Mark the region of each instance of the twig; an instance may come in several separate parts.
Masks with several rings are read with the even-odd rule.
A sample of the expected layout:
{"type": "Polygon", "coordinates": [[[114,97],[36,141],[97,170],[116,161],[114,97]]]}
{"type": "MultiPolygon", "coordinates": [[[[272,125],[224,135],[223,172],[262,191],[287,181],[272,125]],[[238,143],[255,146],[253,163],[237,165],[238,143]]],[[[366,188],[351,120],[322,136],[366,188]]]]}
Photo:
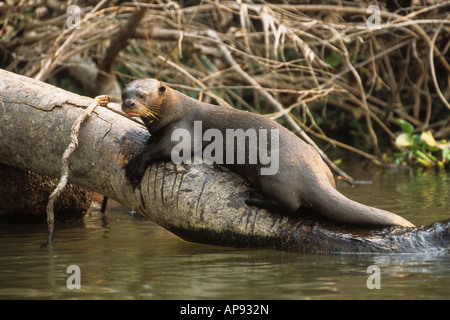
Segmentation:
{"type": "Polygon", "coordinates": [[[435,33],[432,40],[431,41],[431,46],[429,55],[429,59],[431,70],[430,70],[435,88],[438,95],[441,100],[446,106],[450,111],[450,105],[449,103],[443,95],[439,87],[439,85],[436,77],[434,63],[434,57],[433,52],[434,45],[438,35],[440,32],[443,26],[443,24],[441,24],[438,29],[435,33]]]}
{"type": "Polygon", "coordinates": [[[212,92],[200,81],[187,72],[187,71],[175,63],[171,61],[167,58],[160,56],[158,56],[158,58],[179,71],[187,77],[192,81],[198,85],[204,90],[206,90],[211,97],[218,101],[219,104],[223,106],[231,107],[227,102],[212,92]]]}
{"type": "MultiPolygon", "coordinates": [[[[138,24],[144,16],[146,11],[146,7],[141,7],[131,14],[128,20],[122,28],[115,34],[110,43],[102,60],[98,63],[98,68],[103,71],[111,75],[114,64],[116,58],[121,50],[126,47],[128,43],[128,39],[132,36],[138,24]]],[[[99,73],[100,76],[103,73],[99,73]]]]}
{"type": "MultiPolygon", "coordinates": [[[[302,127],[306,131],[315,136],[331,144],[335,145],[352,152],[360,155],[368,159],[370,159],[375,163],[379,163],[379,162],[378,158],[374,155],[368,153],[356,148],[341,142],[328,137],[326,135],[316,132],[305,125],[300,122],[302,121],[297,121],[302,127]]],[[[355,180],[351,182],[355,183],[355,180]]]]}
{"type": "MultiPolygon", "coordinates": [[[[49,56],[46,61],[44,66],[36,76],[35,79],[38,80],[45,80],[55,65],[59,60],[63,51],[65,50],[79,32],[80,29],[76,29],[74,28],[72,33],[65,41],[56,51],[56,52],[49,56]]],[[[107,0],[102,0],[80,21],[75,24],[74,27],[83,23],[89,19],[93,13],[97,11],[107,0]]],[[[57,43],[60,37],[61,37],[71,30],[68,29],[54,42],[57,43]]]]}
{"type": "MultiPolygon", "coordinates": [[[[261,4],[247,5],[247,8],[254,11],[259,12],[263,6],[273,9],[292,10],[302,12],[331,12],[351,14],[357,14],[366,15],[367,8],[363,6],[354,6],[332,5],[328,4],[324,5],[296,4],[273,4],[265,3],[261,4]]],[[[431,44],[431,41],[425,31],[414,21],[411,22],[407,21],[402,25],[410,25],[416,32],[436,53],[438,58],[446,69],[448,71],[450,71],[450,65],[446,60],[438,48],[431,44]]],[[[240,5],[235,3],[225,4],[218,4],[202,5],[201,11],[207,11],[219,7],[225,10],[231,11],[240,9],[240,5]]],[[[385,10],[381,10],[380,13],[381,18],[403,21],[408,20],[408,16],[402,16],[385,10]]],[[[184,14],[200,11],[196,6],[180,9],[184,14]]],[[[450,5],[450,1],[444,1],[429,8],[433,9],[450,5]]],[[[387,27],[391,28],[400,26],[397,22],[383,25],[383,27],[387,27]]],[[[367,26],[361,26],[362,29],[366,30],[367,26]]],[[[345,25],[341,27],[346,27],[345,25]]]]}
{"type": "Polygon", "coordinates": [[[51,194],[48,201],[46,209],[47,213],[48,237],[47,243],[51,244],[53,240],[54,218],[54,204],[60,195],[67,184],[68,180],[69,170],[69,158],[72,153],[78,145],[78,134],[81,124],[86,117],[90,117],[94,109],[99,105],[106,105],[109,101],[109,96],[97,96],[82,114],[80,114],[73,124],[71,131],[71,141],[69,145],[63,154],[62,159],[61,172],[61,176],[58,185],[51,194]]]}
{"type": "MultiPolygon", "coordinates": [[[[367,102],[366,96],[362,82],[361,78],[355,68],[351,63],[348,51],[341,37],[338,37],[338,41],[340,42],[344,56],[345,61],[348,67],[352,73],[357,83],[360,92],[360,96],[362,100],[362,105],[366,112],[365,113],[366,123],[374,145],[376,151],[379,156],[381,154],[378,147],[378,140],[376,135],[373,129],[371,121],[371,112],[367,102]]],[[[335,36],[340,36],[334,28],[329,29],[337,35],[335,36]]]]}

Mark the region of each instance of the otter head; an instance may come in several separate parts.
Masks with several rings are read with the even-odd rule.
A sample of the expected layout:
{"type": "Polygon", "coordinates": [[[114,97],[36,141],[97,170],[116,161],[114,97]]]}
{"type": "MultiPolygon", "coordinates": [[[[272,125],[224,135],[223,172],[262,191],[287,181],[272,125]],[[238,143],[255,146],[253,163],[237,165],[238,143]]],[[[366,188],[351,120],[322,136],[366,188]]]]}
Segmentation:
{"type": "Polygon", "coordinates": [[[125,87],[122,96],[122,109],[128,116],[141,118],[147,126],[151,125],[152,123],[161,119],[163,110],[161,106],[166,93],[166,87],[161,82],[154,79],[140,79],[132,82],[125,87]]]}

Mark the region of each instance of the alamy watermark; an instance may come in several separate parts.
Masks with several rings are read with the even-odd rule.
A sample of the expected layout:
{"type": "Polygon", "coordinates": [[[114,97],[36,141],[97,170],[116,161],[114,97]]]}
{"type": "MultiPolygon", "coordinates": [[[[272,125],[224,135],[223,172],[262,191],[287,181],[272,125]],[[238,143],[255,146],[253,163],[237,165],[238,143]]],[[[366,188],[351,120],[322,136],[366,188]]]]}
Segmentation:
{"type": "Polygon", "coordinates": [[[81,10],[79,6],[75,5],[70,5],[67,9],[66,13],[71,15],[67,18],[66,25],[68,29],[80,29],[82,25],[78,22],[81,20],[81,10]]]}
{"type": "Polygon", "coordinates": [[[371,15],[367,19],[366,23],[369,28],[376,29],[380,29],[381,21],[381,11],[378,5],[371,5],[366,9],[366,13],[371,15]]]}
{"type": "Polygon", "coordinates": [[[66,284],[67,288],[71,290],[74,289],[81,289],[81,270],[79,266],[77,265],[71,265],[67,267],[66,273],[71,274],[68,278],[67,277],[66,284]]]}
{"type": "Polygon", "coordinates": [[[179,141],[171,151],[171,159],[173,163],[198,164],[204,161],[209,164],[257,164],[261,165],[260,172],[261,175],[273,175],[277,173],[279,168],[279,129],[262,129],[256,130],[252,128],[246,130],[240,129],[225,129],[225,135],[219,129],[211,128],[203,132],[202,121],[194,121],[193,137],[190,130],[182,128],[177,129],[172,132],[171,141],[179,141]],[[204,147],[204,142],[212,142],[204,147]],[[192,153],[194,156],[192,160],[192,153]]]}
{"type": "Polygon", "coordinates": [[[366,284],[367,288],[371,290],[374,289],[381,289],[381,271],[378,265],[371,265],[367,268],[366,273],[371,273],[366,282],[366,284]]]}

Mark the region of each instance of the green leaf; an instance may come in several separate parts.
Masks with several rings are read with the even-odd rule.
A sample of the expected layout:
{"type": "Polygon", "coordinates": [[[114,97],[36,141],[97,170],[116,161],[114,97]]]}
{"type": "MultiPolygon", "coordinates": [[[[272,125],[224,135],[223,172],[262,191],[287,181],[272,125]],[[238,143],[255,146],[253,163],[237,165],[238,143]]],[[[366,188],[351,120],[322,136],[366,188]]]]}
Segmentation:
{"type": "Polygon", "coordinates": [[[426,153],[426,154],[430,160],[431,159],[434,163],[438,163],[439,161],[435,156],[430,153],[426,153]]]}
{"type": "Polygon", "coordinates": [[[444,150],[442,151],[449,150],[450,150],[450,143],[446,143],[448,142],[445,140],[441,140],[439,144],[437,145],[439,149],[444,150]]]}
{"type": "Polygon", "coordinates": [[[437,144],[433,136],[431,131],[426,131],[421,134],[421,139],[430,147],[436,147],[437,145],[437,144]]]}
{"type": "Polygon", "coordinates": [[[416,134],[413,134],[413,138],[414,142],[412,148],[415,150],[419,148],[423,143],[422,139],[421,139],[420,135],[416,134]]]}
{"type": "Polygon", "coordinates": [[[414,145],[414,139],[411,133],[402,133],[396,138],[395,143],[400,146],[406,147],[414,145]]]}
{"type": "Polygon", "coordinates": [[[398,122],[403,132],[406,133],[412,134],[414,130],[414,129],[413,125],[406,121],[402,119],[398,119],[398,122]]]}
{"type": "Polygon", "coordinates": [[[430,167],[434,166],[434,163],[428,159],[427,160],[420,158],[419,158],[416,160],[420,163],[425,167],[430,167]]]}
{"type": "Polygon", "coordinates": [[[325,60],[326,63],[333,67],[336,67],[339,63],[340,62],[340,58],[339,54],[335,53],[330,54],[325,60]]]}
{"type": "Polygon", "coordinates": [[[437,158],[432,155],[428,153],[427,153],[417,150],[416,153],[418,156],[426,160],[428,159],[434,162],[437,162],[437,158]]]}
{"type": "Polygon", "coordinates": [[[450,162],[450,149],[445,149],[442,151],[442,155],[443,161],[447,163],[448,162],[450,162]]]}

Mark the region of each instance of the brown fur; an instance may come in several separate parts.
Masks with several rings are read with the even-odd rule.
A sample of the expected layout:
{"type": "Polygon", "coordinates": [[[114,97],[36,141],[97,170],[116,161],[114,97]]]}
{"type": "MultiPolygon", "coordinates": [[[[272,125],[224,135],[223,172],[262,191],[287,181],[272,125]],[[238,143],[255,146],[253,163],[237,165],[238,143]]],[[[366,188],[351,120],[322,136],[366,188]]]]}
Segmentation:
{"type": "Polygon", "coordinates": [[[194,121],[202,121],[203,131],[212,128],[219,129],[224,135],[226,129],[279,129],[279,172],[273,175],[260,175],[261,164],[242,164],[224,165],[248,180],[267,197],[274,201],[281,210],[290,213],[296,213],[300,206],[309,206],[330,219],[349,224],[380,226],[397,225],[407,227],[414,227],[410,222],[390,212],[370,207],[348,199],[337,191],[332,173],[315,149],[278,123],[260,115],[239,110],[200,102],[168,87],[154,79],[142,79],[131,82],[124,90],[122,110],[132,116],[140,116],[152,136],[149,147],[141,154],[130,161],[126,169],[128,178],[133,184],[138,184],[148,165],[158,161],[170,161],[171,150],[178,142],[170,141],[173,130],[180,128],[188,129],[192,134],[194,121]]]}

